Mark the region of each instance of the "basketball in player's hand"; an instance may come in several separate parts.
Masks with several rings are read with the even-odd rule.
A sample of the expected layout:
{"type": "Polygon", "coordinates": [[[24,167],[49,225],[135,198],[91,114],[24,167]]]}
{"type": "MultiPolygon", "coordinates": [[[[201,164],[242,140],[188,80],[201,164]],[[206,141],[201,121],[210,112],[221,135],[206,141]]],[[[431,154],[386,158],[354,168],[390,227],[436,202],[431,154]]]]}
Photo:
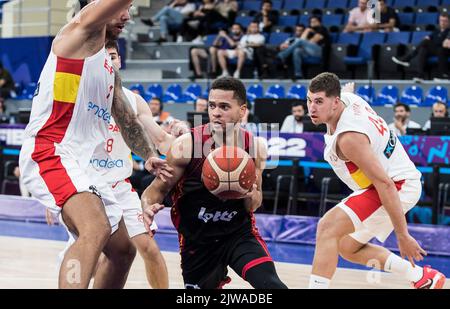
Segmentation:
{"type": "Polygon", "coordinates": [[[206,188],[212,193],[223,200],[230,199],[236,199],[243,198],[247,192],[251,189],[256,180],[255,165],[253,160],[247,152],[238,147],[223,146],[214,150],[209,154],[204,162],[202,170],[202,181],[206,188]]]}

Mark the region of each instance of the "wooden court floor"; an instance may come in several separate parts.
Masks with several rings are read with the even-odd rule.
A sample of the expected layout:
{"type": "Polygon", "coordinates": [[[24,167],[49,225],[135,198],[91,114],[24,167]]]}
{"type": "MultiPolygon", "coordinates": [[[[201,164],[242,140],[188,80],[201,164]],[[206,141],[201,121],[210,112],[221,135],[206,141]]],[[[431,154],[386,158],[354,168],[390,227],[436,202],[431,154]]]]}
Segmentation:
{"type": "MultiPolygon", "coordinates": [[[[0,237],[0,289],[21,288],[37,289],[48,288],[57,288],[57,275],[56,271],[57,255],[65,246],[65,242],[48,240],[8,237],[0,237]]],[[[377,271],[366,271],[350,269],[338,269],[331,286],[333,288],[364,289],[392,288],[397,289],[412,288],[401,278],[391,274],[381,273],[377,271]]],[[[290,288],[307,288],[311,265],[307,265],[277,262],[276,267],[281,280],[290,288]]],[[[183,288],[180,266],[179,254],[174,252],[163,252],[168,267],[170,288],[183,288]]],[[[144,263],[138,253],[126,283],[126,288],[149,288],[145,275],[144,263]]],[[[233,281],[224,288],[252,288],[243,280],[231,270],[229,274],[233,281]]],[[[447,280],[445,288],[450,289],[450,280],[447,280]]]]}

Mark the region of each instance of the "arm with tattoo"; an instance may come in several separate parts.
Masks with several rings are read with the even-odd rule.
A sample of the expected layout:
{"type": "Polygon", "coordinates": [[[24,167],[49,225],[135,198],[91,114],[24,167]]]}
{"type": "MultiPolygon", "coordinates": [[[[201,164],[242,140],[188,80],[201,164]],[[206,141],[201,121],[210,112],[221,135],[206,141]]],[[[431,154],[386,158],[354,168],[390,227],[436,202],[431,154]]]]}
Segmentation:
{"type": "Polygon", "coordinates": [[[119,126],[122,137],[131,150],[145,160],[157,155],[157,153],[153,144],[148,137],[126,97],[122,89],[122,83],[119,74],[115,71],[115,79],[114,94],[112,106],[112,114],[116,123],[119,126]]]}

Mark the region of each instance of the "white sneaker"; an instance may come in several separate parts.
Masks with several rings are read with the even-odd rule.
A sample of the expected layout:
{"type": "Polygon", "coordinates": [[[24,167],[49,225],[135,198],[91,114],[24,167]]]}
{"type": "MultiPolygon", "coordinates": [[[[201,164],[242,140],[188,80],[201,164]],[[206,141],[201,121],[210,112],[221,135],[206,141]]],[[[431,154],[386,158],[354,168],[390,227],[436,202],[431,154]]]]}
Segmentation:
{"type": "Polygon", "coordinates": [[[413,77],[413,82],[418,83],[423,83],[424,81],[424,79],[419,77],[413,77]]]}
{"type": "Polygon", "coordinates": [[[225,70],[225,72],[224,70],[220,76],[218,76],[218,78],[229,77],[230,76],[229,72],[225,70]]]}
{"type": "Polygon", "coordinates": [[[234,78],[239,79],[240,77],[240,72],[239,71],[235,71],[233,75],[234,78]]]}
{"type": "Polygon", "coordinates": [[[192,39],[192,43],[196,44],[200,44],[204,43],[202,38],[201,36],[197,36],[193,41],[192,39]]]}
{"type": "Polygon", "coordinates": [[[184,42],[183,41],[183,36],[179,35],[178,34],[176,41],[178,43],[184,42]]]}
{"type": "Polygon", "coordinates": [[[392,58],[391,58],[393,62],[397,64],[402,66],[409,67],[410,65],[410,63],[408,62],[402,61],[397,58],[393,56],[392,58]]]}

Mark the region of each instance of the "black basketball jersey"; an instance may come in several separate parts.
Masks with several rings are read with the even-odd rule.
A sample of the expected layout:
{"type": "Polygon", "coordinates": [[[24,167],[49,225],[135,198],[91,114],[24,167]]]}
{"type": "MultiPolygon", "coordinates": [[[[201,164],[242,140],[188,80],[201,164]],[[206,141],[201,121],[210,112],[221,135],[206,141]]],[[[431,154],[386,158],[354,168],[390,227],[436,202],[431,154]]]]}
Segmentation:
{"type": "MultiPolygon", "coordinates": [[[[256,232],[255,221],[253,214],[249,214],[245,208],[243,199],[227,200],[221,200],[211,193],[208,190],[203,184],[201,177],[202,167],[207,155],[216,147],[210,131],[209,124],[192,128],[191,133],[193,141],[193,147],[191,160],[186,169],[183,177],[178,183],[173,192],[173,206],[171,210],[171,218],[179,234],[180,246],[182,250],[184,243],[195,244],[205,244],[214,241],[219,241],[232,234],[251,231],[253,228],[256,232]]],[[[253,140],[251,133],[241,128],[238,144],[243,149],[254,159],[252,148],[253,140]]]]}

